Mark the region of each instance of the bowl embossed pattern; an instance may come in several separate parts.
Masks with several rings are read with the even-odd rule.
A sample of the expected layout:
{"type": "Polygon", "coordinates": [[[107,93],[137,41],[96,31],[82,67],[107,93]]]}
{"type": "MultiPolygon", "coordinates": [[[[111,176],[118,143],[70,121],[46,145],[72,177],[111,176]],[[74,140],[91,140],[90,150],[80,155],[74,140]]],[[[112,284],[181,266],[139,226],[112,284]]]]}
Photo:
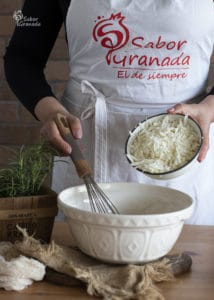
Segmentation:
{"type": "Polygon", "coordinates": [[[100,185],[104,192],[108,195],[120,212],[120,215],[91,213],[85,185],[69,188],[61,192],[58,196],[58,205],[66,217],[71,233],[77,247],[85,253],[100,260],[113,263],[140,263],[155,260],[167,254],[173,247],[183,228],[184,221],[190,217],[192,213],[194,205],[190,196],[177,190],[164,187],[134,183],[108,183],[100,185]]]}

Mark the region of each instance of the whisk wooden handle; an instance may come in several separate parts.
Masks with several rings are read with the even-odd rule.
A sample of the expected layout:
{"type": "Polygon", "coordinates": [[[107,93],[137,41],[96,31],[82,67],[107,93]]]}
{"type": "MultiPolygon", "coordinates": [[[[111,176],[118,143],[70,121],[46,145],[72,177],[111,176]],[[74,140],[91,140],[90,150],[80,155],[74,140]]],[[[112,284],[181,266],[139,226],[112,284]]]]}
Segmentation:
{"type": "Polygon", "coordinates": [[[66,142],[72,147],[72,151],[70,155],[71,158],[76,168],[76,170],[80,178],[82,178],[88,175],[91,175],[91,169],[88,163],[83,156],[83,155],[77,143],[73,137],[72,134],[69,123],[66,116],[60,113],[58,113],[55,119],[55,122],[61,135],[66,142]]]}

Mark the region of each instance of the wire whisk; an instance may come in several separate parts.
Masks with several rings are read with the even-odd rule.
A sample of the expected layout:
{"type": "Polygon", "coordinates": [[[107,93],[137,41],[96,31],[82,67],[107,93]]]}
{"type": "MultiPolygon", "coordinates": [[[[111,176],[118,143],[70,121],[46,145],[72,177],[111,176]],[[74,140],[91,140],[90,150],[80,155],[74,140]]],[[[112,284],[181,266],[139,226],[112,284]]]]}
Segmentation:
{"type": "Polygon", "coordinates": [[[58,113],[55,122],[61,135],[67,143],[71,144],[72,150],[70,156],[75,166],[78,176],[83,179],[86,187],[89,199],[90,206],[92,212],[108,214],[119,214],[119,212],[115,206],[104,192],[94,180],[92,176],[92,172],[90,167],[88,163],[83,156],[82,152],[80,150],[78,145],[72,135],[71,130],[69,124],[65,115],[58,113]]]}

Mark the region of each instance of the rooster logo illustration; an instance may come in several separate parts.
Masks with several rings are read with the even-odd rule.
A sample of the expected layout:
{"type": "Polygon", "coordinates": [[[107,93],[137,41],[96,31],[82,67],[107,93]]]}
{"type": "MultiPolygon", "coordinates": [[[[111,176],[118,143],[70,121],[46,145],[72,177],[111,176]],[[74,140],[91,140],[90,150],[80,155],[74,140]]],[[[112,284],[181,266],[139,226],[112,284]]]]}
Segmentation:
{"type": "Polygon", "coordinates": [[[120,49],[126,45],[129,39],[129,31],[128,29],[123,23],[125,17],[120,14],[122,13],[116,13],[118,14],[113,14],[109,17],[111,18],[99,19],[98,17],[98,21],[95,26],[93,30],[93,37],[96,42],[100,42],[101,46],[105,48],[109,49],[107,54],[106,56],[106,60],[108,65],[110,64],[111,60],[112,53],[116,50],[120,49]]]}
{"type": "Polygon", "coordinates": [[[17,23],[18,24],[23,18],[23,14],[21,10],[18,10],[13,13],[13,18],[17,23]]]}

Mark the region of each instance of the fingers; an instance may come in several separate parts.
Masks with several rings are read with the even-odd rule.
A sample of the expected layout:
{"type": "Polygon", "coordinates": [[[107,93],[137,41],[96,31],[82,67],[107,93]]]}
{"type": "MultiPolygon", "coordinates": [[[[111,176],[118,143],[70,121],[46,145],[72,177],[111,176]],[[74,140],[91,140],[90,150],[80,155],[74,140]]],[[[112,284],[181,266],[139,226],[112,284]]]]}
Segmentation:
{"type": "Polygon", "coordinates": [[[207,116],[207,113],[202,113],[204,112],[200,111],[199,106],[196,104],[189,104],[179,103],[174,106],[167,111],[169,113],[174,114],[178,114],[178,113],[190,116],[191,117],[199,124],[202,130],[203,138],[203,142],[197,159],[200,163],[201,162],[205,159],[207,152],[209,148],[209,129],[210,123],[206,116],[207,116]]]}
{"type": "Polygon", "coordinates": [[[191,105],[189,104],[180,103],[178,104],[177,104],[168,110],[168,113],[176,114],[181,113],[179,114],[190,115],[191,113],[191,116],[194,110],[194,106],[196,105],[192,104],[191,105]]]}
{"type": "Polygon", "coordinates": [[[209,140],[207,137],[203,139],[203,143],[197,159],[200,163],[201,162],[205,159],[207,152],[209,148],[209,140]]]}
{"type": "Polygon", "coordinates": [[[54,121],[52,120],[50,120],[43,125],[40,131],[42,136],[48,141],[59,151],[64,155],[67,155],[71,153],[71,148],[69,144],[65,142],[60,134],[56,125],[54,121]]]}
{"type": "MultiPolygon", "coordinates": [[[[54,123],[54,118],[44,123],[40,131],[42,136],[47,140],[59,151],[64,155],[68,155],[70,154],[72,150],[70,145],[65,141],[61,135],[55,122],[54,123]]],[[[82,129],[80,121],[77,117],[74,116],[70,114],[66,116],[68,121],[70,125],[71,131],[74,137],[78,139],[82,137],[82,129]]]]}
{"type": "Polygon", "coordinates": [[[209,148],[209,124],[202,122],[200,124],[202,131],[203,137],[203,141],[202,146],[197,159],[198,159],[199,162],[201,162],[205,159],[207,152],[209,148]]]}
{"type": "Polygon", "coordinates": [[[82,138],[82,129],[80,121],[77,117],[71,115],[70,114],[67,118],[70,125],[71,130],[74,137],[75,138],[79,139],[82,138]]]}

